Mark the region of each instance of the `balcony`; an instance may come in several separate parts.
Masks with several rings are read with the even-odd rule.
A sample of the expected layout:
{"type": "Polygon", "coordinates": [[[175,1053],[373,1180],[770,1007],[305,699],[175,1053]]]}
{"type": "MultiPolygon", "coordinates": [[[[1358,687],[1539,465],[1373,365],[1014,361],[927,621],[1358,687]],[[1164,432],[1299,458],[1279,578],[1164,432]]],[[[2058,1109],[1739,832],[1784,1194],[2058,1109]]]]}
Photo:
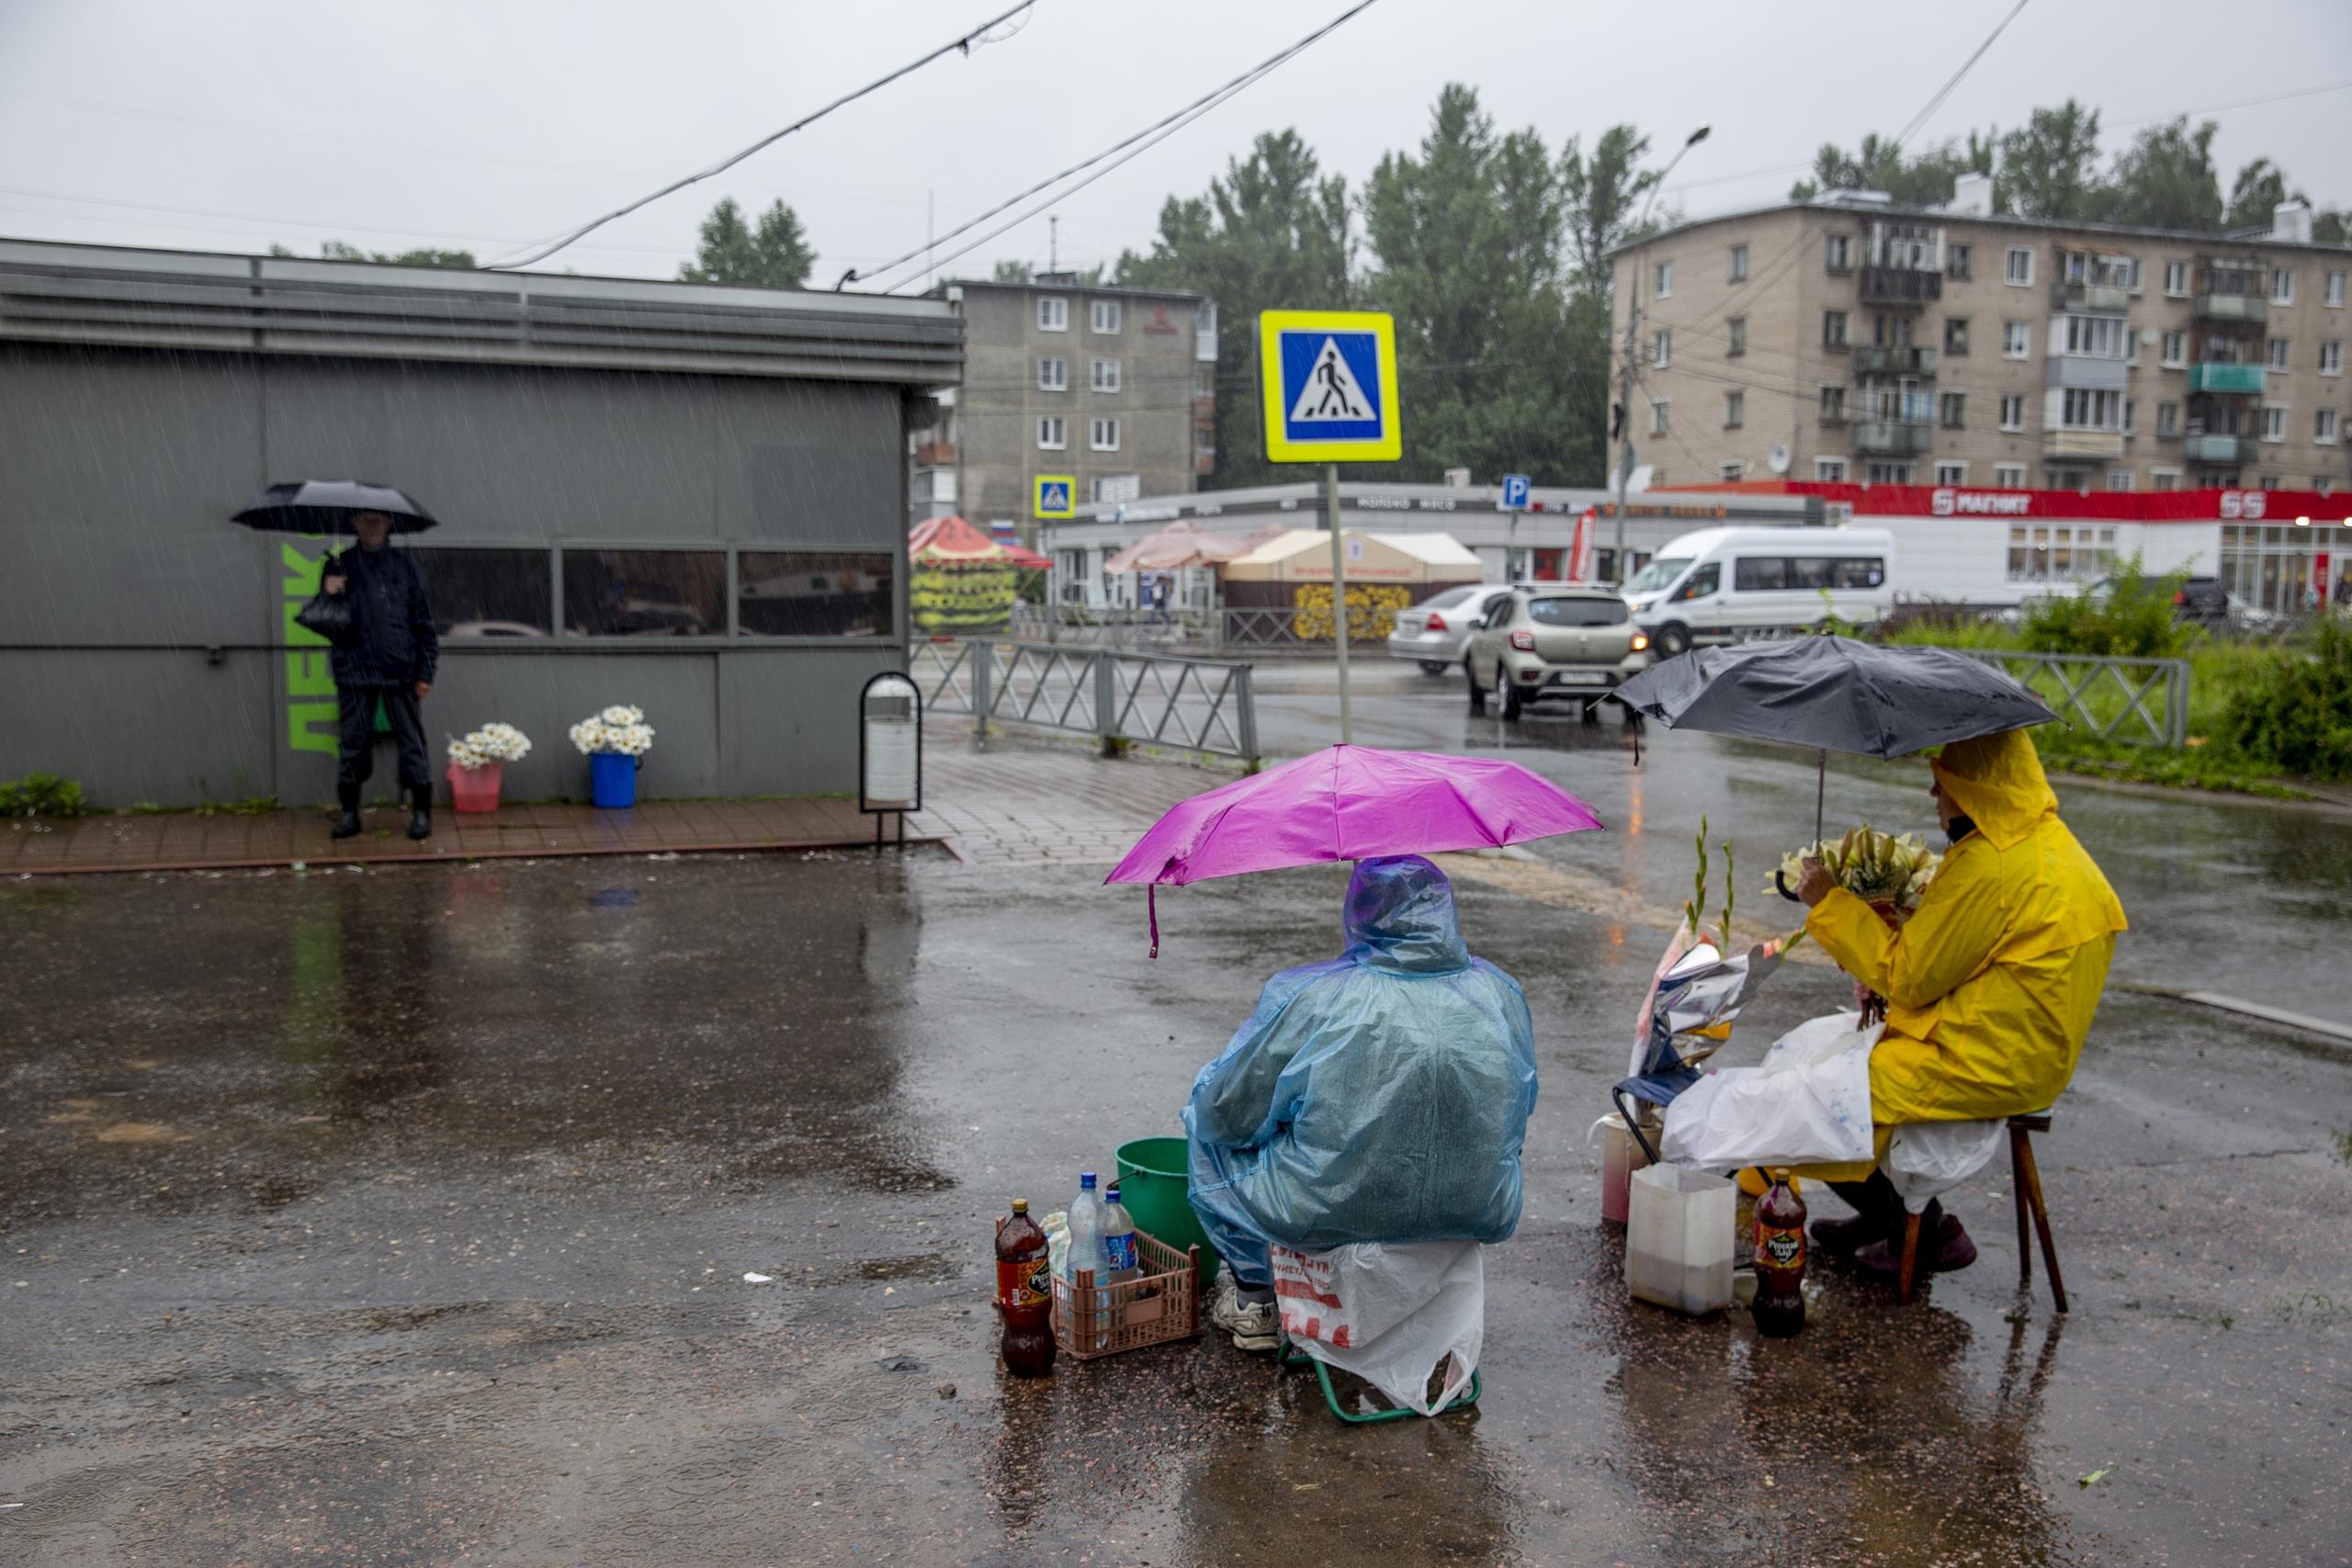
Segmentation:
{"type": "Polygon", "coordinates": [[[2233,434],[2190,434],[2184,441],[2184,457],[2192,461],[2220,464],[2236,464],[2251,457],[2251,442],[2233,434]]]}
{"type": "Polygon", "coordinates": [[[1933,378],[1937,372],[1938,352],[1932,347],[1901,345],[1890,347],[1861,346],[1852,349],[1852,369],[1857,378],[1883,377],[1933,378]]]}
{"type": "Polygon", "coordinates": [[[956,461],[956,451],[953,443],[935,441],[923,444],[915,447],[912,457],[912,465],[917,468],[953,467],[956,461]]]}
{"type": "Polygon", "coordinates": [[[2250,294],[2206,292],[2196,295],[2193,303],[2194,319],[2202,321],[2267,322],[2267,300],[2261,296],[2250,294]]]}
{"type": "Polygon", "coordinates": [[[2060,310],[2119,314],[2126,312],[2131,305],[2129,289],[2120,285],[2062,281],[2053,284],[2052,292],[2053,307],[2060,310]]]}
{"type": "Polygon", "coordinates": [[[2200,362],[2190,367],[2188,383],[2189,391],[2220,394],[2261,394],[2265,389],[2265,371],[2262,366],[2200,362]]]}
{"type": "Polygon", "coordinates": [[[1871,457],[1903,457],[1924,456],[1932,450],[1934,426],[1925,422],[1872,420],[1856,423],[1849,441],[1855,451],[1871,457]]]}
{"type": "Polygon", "coordinates": [[[1940,272],[1910,267],[1865,265],[1859,269],[1858,284],[1861,303],[1871,305],[1922,305],[1940,300],[1942,276],[1940,272]]]}
{"type": "Polygon", "coordinates": [[[2043,432],[2042,454],[2047,459],[2091,461],[2120,459],[2123,454],[2124,436],[2120,430],[2054,428],[2043,432]]]}

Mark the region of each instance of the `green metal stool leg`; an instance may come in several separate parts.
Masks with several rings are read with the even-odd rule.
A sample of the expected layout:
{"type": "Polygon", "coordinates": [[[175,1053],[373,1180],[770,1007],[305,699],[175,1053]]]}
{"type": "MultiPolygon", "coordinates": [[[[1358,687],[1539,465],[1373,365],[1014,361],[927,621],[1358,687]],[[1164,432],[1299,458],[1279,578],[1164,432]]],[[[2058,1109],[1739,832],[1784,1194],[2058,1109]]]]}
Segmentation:
{"type": "MultiPolygon", "coordinates": [[[[1374,1424],[1419,1416],[1418,1412],[1408,1408],[1397,1407],[1360,1414],[1350,1412],[1340,1403],[1328,1364],[1297,1348],[1284,1336],[1277,1350],[1278,1364],[1285,1369],[1309,1365],[1314,1368],[1329,1409],[1338,1418],[1348,1424],[1374,1424]]],[[[1466,1388],[1437,1414],[1442,1415],[1464,1411],[1477,1403],[1482,1391],[1481,1374],[1476,1369],[1466,1388]]]]}

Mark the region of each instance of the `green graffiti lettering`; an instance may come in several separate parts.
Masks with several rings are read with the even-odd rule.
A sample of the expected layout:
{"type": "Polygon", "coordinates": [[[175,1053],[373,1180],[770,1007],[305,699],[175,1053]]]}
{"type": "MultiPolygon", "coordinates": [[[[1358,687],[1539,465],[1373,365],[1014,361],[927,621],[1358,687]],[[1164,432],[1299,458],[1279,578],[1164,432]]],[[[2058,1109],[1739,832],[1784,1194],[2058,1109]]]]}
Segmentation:
{"type": "Polygon", "coordinates": [[[338,753],[338,707],[335,702],[304,701],[288,703],[288,745],[293,750],[320,752],[331,755],[338,753]]]}

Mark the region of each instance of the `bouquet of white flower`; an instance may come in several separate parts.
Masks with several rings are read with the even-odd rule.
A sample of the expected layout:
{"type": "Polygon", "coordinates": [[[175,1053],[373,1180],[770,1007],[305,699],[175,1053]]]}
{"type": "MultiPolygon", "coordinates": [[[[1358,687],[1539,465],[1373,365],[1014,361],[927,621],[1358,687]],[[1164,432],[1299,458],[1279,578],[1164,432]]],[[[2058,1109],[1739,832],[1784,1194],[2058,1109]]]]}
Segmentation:
{"type": "Polygon", "coordinates": [[[530,751],[532,743],[517,728],[502,722],[492,722],[449,742],[447,756],[455,766],[471,769],[482,767],[493,762],[519,761],[530,751]]]}
{"type": "Polygon", "coordinates": [[[633,706],[616,705],[571,727],[569,737],[582,754],[605,753],[641,757],[650,750],[656,731],[644,723],[643,710],[633,706]]]}

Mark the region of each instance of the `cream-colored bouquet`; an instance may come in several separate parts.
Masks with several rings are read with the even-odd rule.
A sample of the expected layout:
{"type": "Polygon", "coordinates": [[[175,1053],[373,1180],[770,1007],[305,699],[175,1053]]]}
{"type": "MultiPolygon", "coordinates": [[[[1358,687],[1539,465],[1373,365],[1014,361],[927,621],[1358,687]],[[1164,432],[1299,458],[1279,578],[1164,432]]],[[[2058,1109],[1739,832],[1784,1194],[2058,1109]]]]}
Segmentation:
{"type": "Polygon", "coordinates": [[[519,729],[509,724],[493,722],[448,743],[447,755],[451,763],[463,768],[480,768],[492,762],[520,761],[531,750],[531,742],[519,729]]]}
{"type": "Polygon", "coordinates": [[[1781,860],[1777,882],[1764,890],[1778,891],[1781,883],[1792,893],[1802,875],[1802,861],[1808,855],[1817,857],[1838,885],[1875,907],[1890,905],[1900,917],[1917,908],[1942,860],[1916,834],[1890,835],[1864,825],[1852,829],[1837,840],[1825,840],[1792,852],[1781,860]]]}
{"type": "Polygon", "coordinates": [[[645,723],[642,709],[617,704],[570,728],[569,738],[582,754],[610,753],[641,758],[650,749],[656,732],[645,723]]]}

